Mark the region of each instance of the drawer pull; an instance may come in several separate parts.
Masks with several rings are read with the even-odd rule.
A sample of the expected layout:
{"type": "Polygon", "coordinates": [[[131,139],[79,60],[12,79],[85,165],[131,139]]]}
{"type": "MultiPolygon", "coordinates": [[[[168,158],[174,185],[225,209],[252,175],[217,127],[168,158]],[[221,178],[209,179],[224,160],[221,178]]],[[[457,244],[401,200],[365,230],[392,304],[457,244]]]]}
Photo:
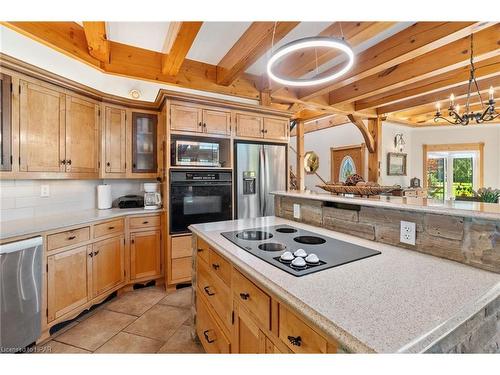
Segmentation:
{"type": "Polygon", "coordinates": [[[112,230],[116,228],[114,226],[110,226],[109,225],[108,230],[112,230]]]}
{"type": "Polygon", "coordinates": [[[248,300],[250,296],[249,293],[240,293],[240,295],[241,299],[246,300],[248,300]]]}
{"type": "Polygon", "coordinates": [[[220,265],[216,263],[213,263],[212,266],[214,270],[218,270],[220,267],[220,265]]]}
{"type": "Polygon", "coordinates": [[[141,224],[148,224],[149,222],[150,221],[145,221],[141,224]]]}
{"type": "Polygon", "coordinates": [[[288,339],[292,345],[297,346],[301,346],[301,336],[288,336],[288,339]]]}
{"type": "Polygon", "coordinates": [[[215,339],[210,339],[208,334],[210,330],[205,330],[203,333],[206,341],[208,342],[206,343],[212,343],[216,341],[215,339]]]}
{"type": "Polygon", "coordinates": [[[97,256],[99,254],[99,250],[94,252],[94,256],[97,256]]]}
{"type": "Polygon", "coordinates": [[[77,237],[74,235],[70,236],[66,239],[69,240],[73,240],[77,237]]]}
{"type": "Polygon", "coordinates": [[[210,288],[209,286],[205,286],[204,289],[205,293],[209,296],[212,296],[216,294],[212,292],[211,292],[209,288],[210,288]]]}

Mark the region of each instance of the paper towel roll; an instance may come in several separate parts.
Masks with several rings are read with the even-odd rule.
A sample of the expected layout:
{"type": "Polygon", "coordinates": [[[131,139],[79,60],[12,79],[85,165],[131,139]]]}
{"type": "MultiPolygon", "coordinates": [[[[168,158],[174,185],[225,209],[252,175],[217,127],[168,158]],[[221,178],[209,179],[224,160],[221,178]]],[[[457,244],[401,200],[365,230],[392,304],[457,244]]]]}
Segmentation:
{"type": "Polygon", "coordinates": [[[98,185],[97,188],[97,203],[98,209],[108,209],[112,207],[111,185],[98,185]]]}

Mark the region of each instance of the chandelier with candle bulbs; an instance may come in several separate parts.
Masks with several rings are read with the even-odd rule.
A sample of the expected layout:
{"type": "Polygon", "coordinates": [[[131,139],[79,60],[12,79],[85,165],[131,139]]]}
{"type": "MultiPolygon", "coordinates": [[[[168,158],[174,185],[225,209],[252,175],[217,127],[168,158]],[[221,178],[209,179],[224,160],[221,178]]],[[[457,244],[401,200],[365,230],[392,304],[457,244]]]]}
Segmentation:
{"type": "Polygon", "coordinates": [[[450,95],[450,104],[448,110],[449,118],[442,116],[440,104],[439,101],[436,106],[437,109],[434,117],[434,121],[444,120],[451,124],[461,125],[465,126],[474,121],[478,124],[495,120],[500,114],[496,112],[495,108],[494,93],[493,87],[490,87],[488,93],[489,98],[485,105],[483,102],[482,98],[475,75],[475,69],[473,57],[473,34],[471,34],[470,39],[471,43],[470,52],[470,74],[468,84],[467,96],[464,113],[460,114],[460,105],[455,103],[454,93],[450,95]],[[471,92],[474,88],[477,92],[481,106],[481,112],[475,112],[470,109],[470,102],[471,92]]]}

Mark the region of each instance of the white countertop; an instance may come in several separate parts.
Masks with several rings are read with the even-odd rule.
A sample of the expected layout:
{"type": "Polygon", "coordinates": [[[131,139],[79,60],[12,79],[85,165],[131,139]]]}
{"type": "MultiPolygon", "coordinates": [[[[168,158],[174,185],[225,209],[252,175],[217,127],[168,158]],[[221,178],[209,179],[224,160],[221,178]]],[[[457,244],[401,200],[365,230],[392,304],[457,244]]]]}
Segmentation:
{"type": "Polygon", "coordinates": [[[205,240],[240,269],[338,341],[349,350],[357,352],[421,352],[467,319],[500,294],[500,275],[436,257],[375,242],[275,217],[258,218],[192,225],[190,229],[205,240]],[[300,277],[295,277],[263,261],[235,245],[219,233],[223,232],[274,225],[287,224],[380,251],[383,254],[300,277]]]}
{"type": "Polygon", "coordinates": [[[53,215],[37,217],[32,218],[0,222],[0,240],[6,239],[11,237],[24,236],[76,225],[90,223],[96,221],[110,219],[117,217],[131,215],[137,215],[161,212],[164,209],[148,210],[141,208],[122,209],[116,208],[112,208],[104,210],[92,209],[53,215]]]}
{"type": "Polygon", "coordinates": [[[375,196],[367,198],[359,197],[348,197],[326,193],[320,193],[308,191],[277,191],[270,193],[275,195],[296,198],[335,202],[393,209],[412,211],[426,212],[454,216],[469,217],[481,219],[496,220],[500,220],[500,204],[463,201],[446,201],[424,198],[384,196],[375,196]]]}

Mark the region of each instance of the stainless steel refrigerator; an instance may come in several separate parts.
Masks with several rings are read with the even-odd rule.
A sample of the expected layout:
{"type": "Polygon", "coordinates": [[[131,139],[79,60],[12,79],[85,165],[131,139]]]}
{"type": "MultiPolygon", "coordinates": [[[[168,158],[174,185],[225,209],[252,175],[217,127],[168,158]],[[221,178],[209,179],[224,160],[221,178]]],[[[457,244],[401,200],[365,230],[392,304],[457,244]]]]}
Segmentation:
{"type": "Polygon", "coordinates": [[[248,218],[274,215],[274,197],[269,192],[280,190],[286,190],[287,176],[286,163],[287,151],[285,145],[251,143],[237,142],[235,145],[235,154],[236,158],[234,178],[235,186],[236,218],[248,218]]]}

